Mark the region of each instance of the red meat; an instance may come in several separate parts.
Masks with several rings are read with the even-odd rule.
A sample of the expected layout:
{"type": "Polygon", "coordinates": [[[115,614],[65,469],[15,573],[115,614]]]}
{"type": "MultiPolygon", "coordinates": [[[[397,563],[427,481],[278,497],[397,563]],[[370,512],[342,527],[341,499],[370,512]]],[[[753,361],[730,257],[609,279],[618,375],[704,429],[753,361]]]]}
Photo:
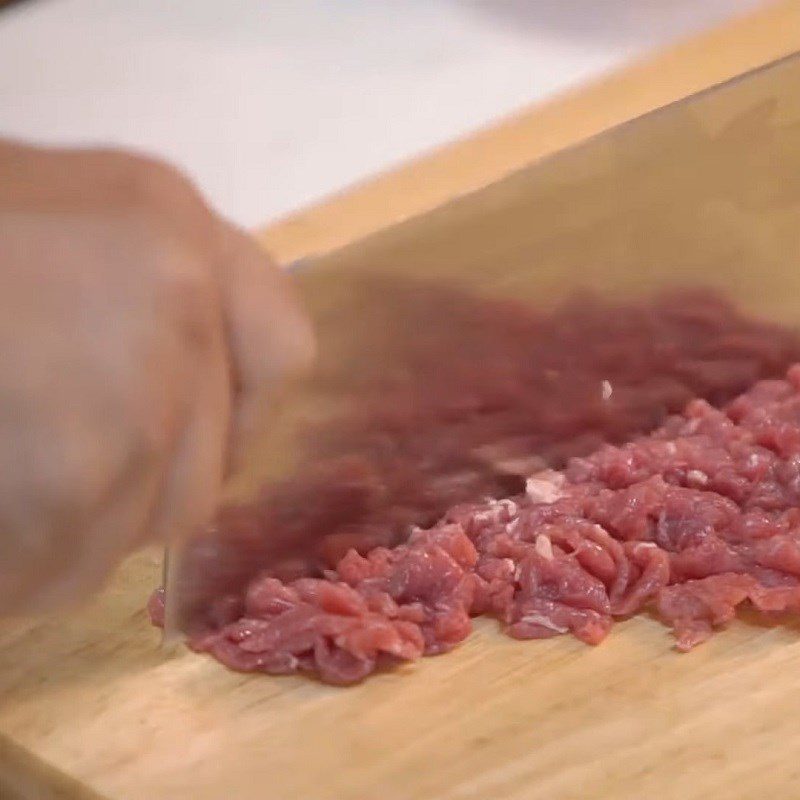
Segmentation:
{"type": "MultiPolygon", "coordinates": [[[[508,355],[505,338],[496,336],[502,376],[477,374],[467,364],[429,365],[431,380],[439,386],[432,406],[406,386],[403,403],[378,405],[345,428],[360,448],[360,460],[335,456],[251,505],[226,511],[213,535],[238,537],[248,560],[257,561],[260,548],[290,529],[330,533],[317,557],[299,568],[303,576],[282,583],[273,571],[256,574],[245,587],[227,587],[208,613],[207,628],[189,643],[235,669],[275,673],[310,672],[331,683],[354,683],[381,666],[449,650],[469,635],[472,615],[491,614],[516,638],[544,638],[568,632],[591,645],[602,641],[616,618],[628,616],[649,605],[675,631],[678,649],[690,649],[731,619],[744,601],[766,613],[797,610],[800,600],[800,365],[790,369],[786,380],[763,380],[720,410],[713,407],[800,354],[790,334],[743,320],[729,308],[706,298],[693,302],[662,301],[647,310],[572,306],[548,321],[530,320],[529,339],[508,355]],[[527,479],[526,492],[507,498],[508,463],[564,468],[541,469],[527,479]],[[681,415],[662,418],[693,392],[706,398],[690,401],[681,415]],[[661,421],[663,425],[648,435],[637,435],[661,421]],[[569,387],[567,404],[557,388],[569,387]]],[[[162,600],[151,600],[151,616],[159,624],[162,600]]]]}

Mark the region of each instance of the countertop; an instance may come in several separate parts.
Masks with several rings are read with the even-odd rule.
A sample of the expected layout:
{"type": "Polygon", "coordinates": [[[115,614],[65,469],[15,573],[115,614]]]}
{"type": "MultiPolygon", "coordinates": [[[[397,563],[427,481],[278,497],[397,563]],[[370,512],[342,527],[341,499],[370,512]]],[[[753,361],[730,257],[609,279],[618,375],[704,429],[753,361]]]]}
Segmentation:
{"type": "Polygon", "coordinates": [[[412,157],[600,75],[700,29],[760,5],[758,0],[461,0],[250,0],[165,3],[161,0],[31,0],[0,11],[0,134],[50,142],[123,144],[159,154],[186,168],[218,208],[243,225],[255,225],[287,214],[412,157]]]}

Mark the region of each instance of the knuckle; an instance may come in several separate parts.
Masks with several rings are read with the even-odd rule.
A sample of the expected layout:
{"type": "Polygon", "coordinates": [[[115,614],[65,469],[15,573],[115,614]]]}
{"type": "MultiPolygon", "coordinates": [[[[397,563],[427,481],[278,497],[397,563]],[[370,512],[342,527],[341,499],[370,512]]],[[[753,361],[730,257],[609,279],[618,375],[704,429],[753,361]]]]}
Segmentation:
{"type": "Polygon", "coordinates": [[[129,170],[124,188],[124,198],[128,205],[140,211],[158,215],[157,221],[161,224],[172,223],[172,217],[178,206],[176,200],[184,191],[180,184],[172,183],[172,178],[169,174],[162,172],[160,168],[149,165],[145,165],[129,170]]]}
{"type": "Polygon", "coordinates": [[[115,194],[122,204],[132,208],[159,211],[162,220],[180,212],[198,212],[206,209],[203,200],[191,181],[184,173],[168,163],[150,155],[109,150],[98,153],[98,158],[105,162],[104,172],[108,175],[115,194]]]}
{"type": "Polygon", "coordinates": [[[129,158],[128,177],[129,185],[133,195],[147,198],[166,195],[178,191],[191,191],[189,181],[173,167],[165,162],[148,156],[134,155],[129,158]]]}

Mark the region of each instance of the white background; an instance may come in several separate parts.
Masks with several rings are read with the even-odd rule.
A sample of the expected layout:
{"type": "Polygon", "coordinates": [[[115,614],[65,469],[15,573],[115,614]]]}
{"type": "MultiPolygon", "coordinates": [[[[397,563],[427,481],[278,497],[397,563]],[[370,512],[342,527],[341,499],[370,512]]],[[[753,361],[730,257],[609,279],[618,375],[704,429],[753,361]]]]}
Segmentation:
{"type": "Polygon", "coordinates": [[[0,134],[57,142],[98,142],[131,145],[161,154],[187,169],[218,208],[246,226],[264,223],[433,146],[490,123],[492,119],[600,73],[683,35],[759,5],[756,0],[38,0],[0,12],[0,134]]]}

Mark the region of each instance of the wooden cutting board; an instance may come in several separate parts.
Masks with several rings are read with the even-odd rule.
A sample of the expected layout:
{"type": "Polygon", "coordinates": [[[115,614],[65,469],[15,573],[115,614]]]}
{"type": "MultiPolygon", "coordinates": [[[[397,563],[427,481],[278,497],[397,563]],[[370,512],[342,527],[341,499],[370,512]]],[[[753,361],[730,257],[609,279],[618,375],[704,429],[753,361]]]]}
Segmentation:
{"type": "Polygon", "coordinates": [[[739,623],[690,655],[675,654],[666,630],[647,617],[620,624],[606,643],[593,649],[567,638],[531,643],[513,642],[485,623],[459,651],[384,675],[349,690],[320,686],[303,679],[247,677],[228,672],[206,659],[187,653],[165,660],[140,606],[157,573],[155,560],[140,556],[129,563],[107,598],[68,625],[40,625],[2,636],[2,729],[8,732],[0,753],[12,780],[25,774],[59,789],[30,797],[225,800],[406,800],[419,797],[432,800],[640,798],[796,798],[800,787],[800,696],[794,689],[800,646],[799,627],[739,623]],[[81,780],[69,786],[54,769],[81,780]]]}
{"type": "MultiPolygon", "coordinates": [[[[0,624],[0,798],[145,800],[395,800],[722,798],[800,797],[800,695],[795,690],[795,672],[800,661],[799,622],[743,619],[689,655],[676,654],[668,632],[647,615],[618,624],[605,644],[593,649],[568,638],[516,643],[501,634],[493,621],[478,620],[475,633],[458,651],[378,676],[355,688],[335,689],[301,678],[234,675],[210,660],[184,651],[164,654],[142,608],[160,573],[159,554],[145,551],[128,559],[102,596],[79,613],[57,619],[0,624]]],[[[797,323],[800,282],[800,61],[788,61],[677,109],[666,119],[656,116],[495,181],[558,147],[557,104],[519,118],[516,150],[510,122],[493,137],[488,133],[264,232],[284,259],[347,245],[316,260],[320,279],[392,270],[424,277],[473,264],[474,285],[491,282],[493,266],[522,258],[537,266],[533,288],[549,292],[587,283],[612,291],[637,291],[641,283],[702,281],[726,288],[750,310],[797,323]],[[387,224],[489,183],[488,187],[381,232],[387,224]],[[365,208],[337,229],[337,213],[365,208]],[[381,195],[387,199],[381,216],[374,208],[381,195]]],[[[800,48],[800,4],[791,1],[696,41],[561,102],[585,136],[645,111],[636,92],[626,99],[619,86],[659,86],[649,96],[652,108],[800,48]],[[617,111],[613,121],[597,111],[609,102],[617,111]]]]}

